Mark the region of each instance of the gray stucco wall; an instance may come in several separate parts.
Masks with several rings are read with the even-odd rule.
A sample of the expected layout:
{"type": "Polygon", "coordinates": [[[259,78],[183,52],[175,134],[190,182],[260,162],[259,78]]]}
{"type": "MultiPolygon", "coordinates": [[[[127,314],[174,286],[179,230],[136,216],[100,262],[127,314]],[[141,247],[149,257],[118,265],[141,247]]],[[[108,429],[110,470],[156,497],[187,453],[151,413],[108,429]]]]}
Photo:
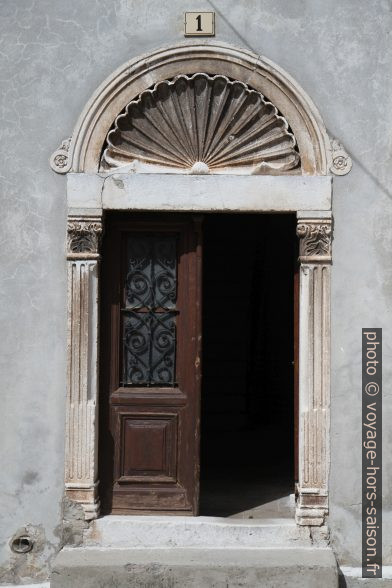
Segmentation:
{"type": "MultiPolygon", "coordinates": [[[[94,0],[4,0],[0,2],[1,132],[1,312],[0,369],[2,385],[1,408],[1,545],[1,560],[6,568],[10,561],[9,538],[26,523],[37,527],[36,532],[45,538],[35,569],[19,568],[19,576],[46,576],[45,563],[58,546],[63,477],[66,318],[65,229],[65,178],[52,173],[47,160],[61,139],[70,135],[79,113],[96,87],[119,65],[140,53],[183,40],[183,11],[216,9],[216,38],[261,53],[288,71],[315,101],[331,135],[340,138],[355,162],[350,175],[334,179],[334,208],[335,224],[332,309],[332,450],[330,518],[332,541],[341,564],[360,565],[361,439],[361,327],[375,326],[384,327],[384,562],[392,565],[392,450],[391,354],[392,242],[392,144],[392,78],[389,67],[392,60],[392,9],[390,1],[340,0],[221,0],[217,5],[199,0],[197,4],[176,0],[113,0],[109,2],[94,0]]],[[[12,579],[12,573],[3,576],[3,581],[12,579]]]]}

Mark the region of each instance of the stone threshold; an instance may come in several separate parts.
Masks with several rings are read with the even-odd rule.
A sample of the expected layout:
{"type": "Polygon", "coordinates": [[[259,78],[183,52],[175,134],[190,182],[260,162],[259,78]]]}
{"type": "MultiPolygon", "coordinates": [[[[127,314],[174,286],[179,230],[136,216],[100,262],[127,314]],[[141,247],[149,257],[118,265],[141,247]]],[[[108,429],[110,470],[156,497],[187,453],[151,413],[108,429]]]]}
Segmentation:
{"type": "Polygon", "coordinates": [[[255,519],[240,519],[213,517],[159,516],[128,516],[110,515],[92,521],[84,537],[83,547],[91,547],[136,549],[148,548],[251,548],[296,546],[317,548],[326,547],[328,539],[328,529],[324,527],[310,529],[304,526],[298,526],[293,519],[287,518],[255,519]]]}

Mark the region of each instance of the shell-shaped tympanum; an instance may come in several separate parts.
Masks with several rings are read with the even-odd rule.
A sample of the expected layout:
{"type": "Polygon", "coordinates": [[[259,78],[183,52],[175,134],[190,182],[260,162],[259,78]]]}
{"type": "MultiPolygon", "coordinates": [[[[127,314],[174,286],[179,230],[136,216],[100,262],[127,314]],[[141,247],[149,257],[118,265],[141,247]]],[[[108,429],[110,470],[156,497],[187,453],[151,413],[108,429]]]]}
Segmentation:
{"type": "Polygon", "coordinates": [[[135,162],[177,170],[188,170],[192,173],[221,172],[228,168],[248,168],[248,173],[280,173],[298,167],[299,159],[295,138],[288,130],[288,123],[275,107],[258,92],[239,81],[232,81],[221,75],[211,76],[204,73],[197,73],[191,76],[183,75],[157,83],[154,87],[141,93],[138,98],[129,103],[125,109],[116,119],[107,137],[107,143],[102,158],[102,169],[107,170],[129,165],[135,162]]]}

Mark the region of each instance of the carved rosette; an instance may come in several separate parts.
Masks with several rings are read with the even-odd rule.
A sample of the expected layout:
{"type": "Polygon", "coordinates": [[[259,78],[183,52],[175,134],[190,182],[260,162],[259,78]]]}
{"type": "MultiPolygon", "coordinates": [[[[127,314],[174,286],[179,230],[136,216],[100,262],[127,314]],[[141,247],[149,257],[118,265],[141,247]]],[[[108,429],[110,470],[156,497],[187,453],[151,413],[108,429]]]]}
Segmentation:
{"type": "Polygon", "coordinates": [[[331,219],[301,219],[297,226],[297,235],[300,239],[299,246],[299,258],[301,262],[310,263],[320,262],[325,263],[331,261],[332,222],[331,219]]]}
{"type": "Polygon", "coordinates": [[[68,243],[67,245],[68,259],[97,259],[99,256],[99,250],[102,233],[102,220],[98,217],[69,217],[68,222],[68,243]]]}
{"type": "Polygon", "coordinates": [[[334,139],[331,142],[331,164],[330,171],[336,175],[345,175],[349,173],[352,167],[352,161],[341,143],[338,140],[334,139]]]}
{"type": "Polygon", "coordinates": [[[60,174],[64,174],[70,171],[71,165],[71,155],[70,151],[71,143],[71,138],[66,138],[68,139],[63,140],[60,146],[52,155],[50,159],[50,164],[52,168],[55,172],[60,174]]]}

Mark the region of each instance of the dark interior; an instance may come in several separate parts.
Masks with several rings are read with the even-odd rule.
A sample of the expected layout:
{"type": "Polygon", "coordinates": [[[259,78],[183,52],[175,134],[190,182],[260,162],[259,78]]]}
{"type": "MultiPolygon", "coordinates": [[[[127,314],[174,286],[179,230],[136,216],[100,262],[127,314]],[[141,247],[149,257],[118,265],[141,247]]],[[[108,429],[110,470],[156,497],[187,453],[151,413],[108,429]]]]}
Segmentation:
{"type": "Polygon", "coordinates": [[[285,516],[285,505],[269,506],[271,502],[294,493],[294,270],[297,256],[294,215],[238,215],[210,214],[203,218],[203,330],[201,449],[201,478],[200,515],[240,517],[285,516]]]}

